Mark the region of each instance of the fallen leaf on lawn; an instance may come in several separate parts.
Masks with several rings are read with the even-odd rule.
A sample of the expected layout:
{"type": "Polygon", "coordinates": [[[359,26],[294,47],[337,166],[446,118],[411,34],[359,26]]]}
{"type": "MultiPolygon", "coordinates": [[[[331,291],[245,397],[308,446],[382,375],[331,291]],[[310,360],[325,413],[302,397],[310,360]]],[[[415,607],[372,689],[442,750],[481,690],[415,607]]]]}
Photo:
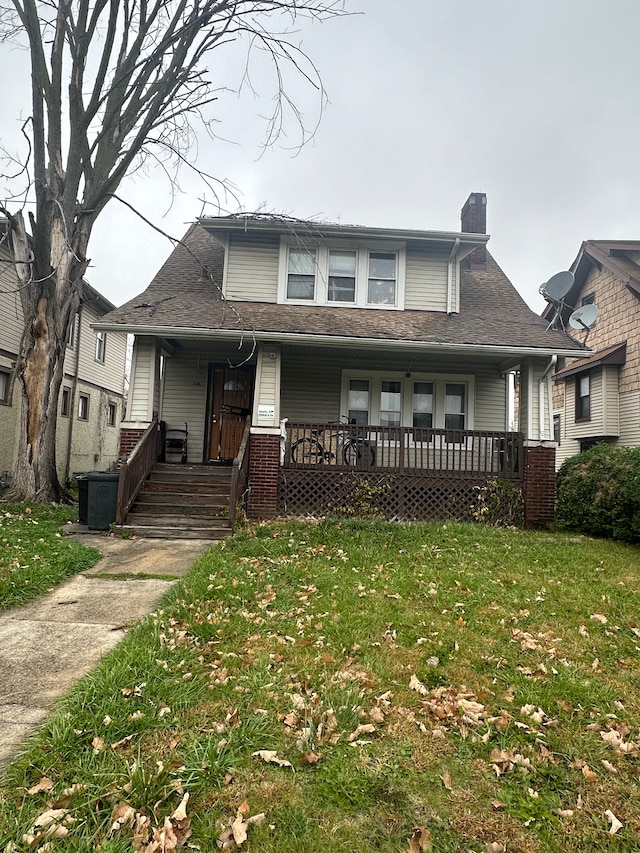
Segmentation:
{"type": "Polygon", "coordinates": [[[506,849],[506,846],[498,842],[492,842],[487,844],[485,849],[485,853],[505,853],[506,849]]]}
{"type": "Polygon", "coordinates": [[[92,745],[94,754],[98,754],[105,746],[105,739],[99,736],[95,736],[92,741],[92,745]]]}
{"type": "Polygon", "coordinates": [[[602,764],[608,772],[615,774],[619,773],[618,772],[617,768],[610,762],[607,760],[602,760],[601,762],[602,764]]]}
{"type": "Polygon", "coordinates": [[[239,712],[239,708],[233,708],[226,716],[225,721],[229,727],[237,727],[240,723],[239,712]]]}
{"type": "Polygon", "coordinates": [[[441,774],[441,778],[444,786],[447,790],[452,791],[452,787],[451,778],[449,771],[445,768],[441,774]]]}
{"type": "Polygon", "coordinates": [[[604,812],[611,825],[609,830],[609,834],[614,835],[623,827],[622,823],[615,815],[611,810],[608,809],[604,812]]]}
{"type": "Polygon", "coordinates": [[[223,830],[216,842],[219,849],[232,849],[243,844],[248,836],[248,828],[252,825],[257,825],[263,823],[266,817],[264,813],[260,813],[245,819],[242,813],[239,810],[236,818],[223,830]]]}
{"type": "Polygon", "coordinates": [[[588,637],[589,635],[587,628],[583,625],[581,625],[578,630],[579,634],[584,637],[588,637]]]}
{"type": "Polygon", "coordinates": [[[574,812],[572,809],[555,809],[554,812],[556,815],[562,818],[569,818],[573,816],[574,812]]]}
{"type": "Polygon", "coordinates": [[[252,757],[258,757],[267,763],[273,763],[279,766],[292,768],[294,766],[288,761],[279,757],[276,751],[268,750],[258,750],[252,753],[252,757]]]}
{"type": "Polygon", "coordinates": [[[310,765],[314,765],[319,762],[322,756],[313,752],[307,752],[302,755],[300,759],[301,763],[310,765]]]}
{"type": "Polygon", "coordinates": [[[409,848],[408,847],[409,853],[420,853],[423,851],[432,851],[431,833],[425,826],[419,826],[414,828],[411,836],[408,840],[409,848]]]}
{"type": "Polygon", "coordinates": [[[383,710],[377,706],[371,707],[368,712],[368,715],[373,722],[381,724],[385,722],[385,716],[383,710]]]}
{"type": "Polygon", "coordinates": [[[34,828],[41,828],[46,827],[63,819],[69,812],[65,809],[48,809],[37,817],[33,825],[34,828]]]}
{"type": "Polygon", "coordinates": [[[161,718],[170,713],[171,713],[171,709],[168,705],[163,705],[159,708],[158,713],[158,717],[161,718]]]}
{"type": "Polygon", "coordinates": [[[506,808],[506,802],[497,799],[493,799],[490,801],[492,806],[495,810],[500,810],[506,808]]]}
{"type": "Polygon", "coordinates": [[[352,743],[358,739],[362,734],[371,734],[376,732],[376,727],[372,724],[361,724],[351,733],[347,736],[347,742],[352,743]]]}
{"type": "Polygon", "coordinates": [[[29,789],[27,793],[31,795],[41,792],[48,792],[52,790],[54,785],[53,781],[48,777],[42,777],[40,781],[36,785],[29,789]]]}
{"type": "Polygon", "coordinates": [[[136,814],[135,809],[123,800],[114,806],[110,819],[110,825],[107,833],[107,837],[112,837],[124,827],[133,826],[136,814]]]}
{"type": "Polygon", "coordinates": [[[412,674],[409,684],[410,689],[417,692],[421,695],[426,696],[428,693],[426,686],[419,680],[415,674],[412,674]]]}
{"type": "Polygon", "coordinates": [[[111,744],[111,748],[115,750],[125,746],[134,738],[134,735],[128,735],[116,742],[111,744]]]}
{"type": "Polygon", "coordinates": [[[187,815],[186,810],[188,800],[190,795],[187,791],[184,795],[179,805],[173,813],[171,817],[173,820],[181,822],[187,819],[187,815]]]}
{"type": "Polygon", "coordinates": [[[233,839],[238,846],[242,845],[248,836],[248,825],[242,813],[239,812],[236,818],[231,825],[231,830],[233,834],[233,839]]]}
{"type": "Polygon", "coordinates": [[[602,624],[607,624],[607,618],[602,614],[592,614],[590,617],[591,620],[600,622],[602,624]]]}
{"type": "Polygon", "coordinates": [[[582,768],[582,773],[586,780],[590,782],[597,780],[597,775],[586,763],[582,768]]]}

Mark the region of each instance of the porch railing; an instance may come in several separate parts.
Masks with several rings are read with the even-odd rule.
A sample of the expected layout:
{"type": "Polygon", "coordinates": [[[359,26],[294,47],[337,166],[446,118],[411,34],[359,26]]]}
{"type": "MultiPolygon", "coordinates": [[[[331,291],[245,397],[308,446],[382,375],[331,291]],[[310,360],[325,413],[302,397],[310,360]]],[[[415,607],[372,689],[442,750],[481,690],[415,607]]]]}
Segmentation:
{"type": "Polygon", "coordinates": [[[288,422],[283,466],[287,468],[316,468],[321,465],[346,470],[374,470],[387,473],[418,474],[427,473],[432,476],[461,477],[491,474],[508,479],[519,480],[523,477],[523,435],[517,432],[461,430],[328,423],[288,422]]]}
{"type": "Polygon", "coordinates": [[[156,414],[151,423],[130,455],[122,464],[119,470],[119,479],[116,509],[116,523],[122,525],[131,506],[151,469],[159,458],[163,444],[162,430],[156,414]]]}
{"type": "Polygon", "coordinates": [[[249,464],[249,442],[251,418],[247,417],[242,439],[238,453],[233,462],[230,490],[229,517],[232,530],[235,523],[237,505],[245,490],[248,476],[249,464]]]}

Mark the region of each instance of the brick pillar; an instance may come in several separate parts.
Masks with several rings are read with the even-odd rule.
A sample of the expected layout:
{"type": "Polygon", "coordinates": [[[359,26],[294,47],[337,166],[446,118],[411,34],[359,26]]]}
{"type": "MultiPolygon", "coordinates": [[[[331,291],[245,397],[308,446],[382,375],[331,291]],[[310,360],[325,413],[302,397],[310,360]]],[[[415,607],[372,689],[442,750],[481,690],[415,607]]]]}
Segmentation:
{"type": "Polygon", "coordinates": [[[524,487],[524,524],[526,529],[537,529],[546,527],[554,520],[555,498],[555,446],[540,446],[524,447],[525,456],[524,487]]]}
{"type": "Polygon", "coordinates": [[[121,428],[120,433],[120,442],[118,458],[121,459],[126,459],[134,449],[144,434],[145,430],[143,429],[139,429],[121,428]]]}
{"type": "Polygon", "coordinates": [[[247,512],[248,518],[272,518],[277,515],[278,495],[278,483],[280,448],[280,435],[251,433],[249,469],[249,491],[247,512]]]}

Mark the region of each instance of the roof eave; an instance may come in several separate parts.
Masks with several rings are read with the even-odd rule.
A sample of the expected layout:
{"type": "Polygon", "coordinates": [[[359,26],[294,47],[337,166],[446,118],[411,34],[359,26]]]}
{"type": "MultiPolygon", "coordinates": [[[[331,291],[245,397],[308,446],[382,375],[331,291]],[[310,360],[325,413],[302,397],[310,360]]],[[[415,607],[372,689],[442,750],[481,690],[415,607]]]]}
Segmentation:
{"type": "Polygon", "coordinates": [[[236,330],[135,325],[112,323],[102,323],[98,321],[90,324],[95,330],[110,332],[125,332],[139,335],[178,338],[215,338],[221,340],[247,340],[294,343],[347,348],[358,348],[367,347],[371,349],[390,350],[419,349],[465,355],[494,355],[502,357],[513,355],[520,357],[535,356],[549,357],[553,355],[579,358],[592,356],[592,350],[578,350],[571,348],[496,345],[455,343],[438,341],[428,341],[356,337],[273,331],[256,331],[248,329],[236,330]]]}

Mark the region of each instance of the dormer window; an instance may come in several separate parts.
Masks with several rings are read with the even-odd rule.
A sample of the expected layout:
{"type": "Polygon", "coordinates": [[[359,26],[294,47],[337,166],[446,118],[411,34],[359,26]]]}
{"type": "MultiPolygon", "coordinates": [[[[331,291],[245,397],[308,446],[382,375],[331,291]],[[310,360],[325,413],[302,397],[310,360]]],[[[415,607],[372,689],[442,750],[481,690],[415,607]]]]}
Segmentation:
{"type": "Polygon", "coordinates": [[[366,246],[348,245],[301,247],[298,242],[295,246],[284,237],[281,244],[279,292],[278,301],[302,304],[335,305],[375,308],[403,309],[404,287],[405,249],[403,244],[366,246]]]}

